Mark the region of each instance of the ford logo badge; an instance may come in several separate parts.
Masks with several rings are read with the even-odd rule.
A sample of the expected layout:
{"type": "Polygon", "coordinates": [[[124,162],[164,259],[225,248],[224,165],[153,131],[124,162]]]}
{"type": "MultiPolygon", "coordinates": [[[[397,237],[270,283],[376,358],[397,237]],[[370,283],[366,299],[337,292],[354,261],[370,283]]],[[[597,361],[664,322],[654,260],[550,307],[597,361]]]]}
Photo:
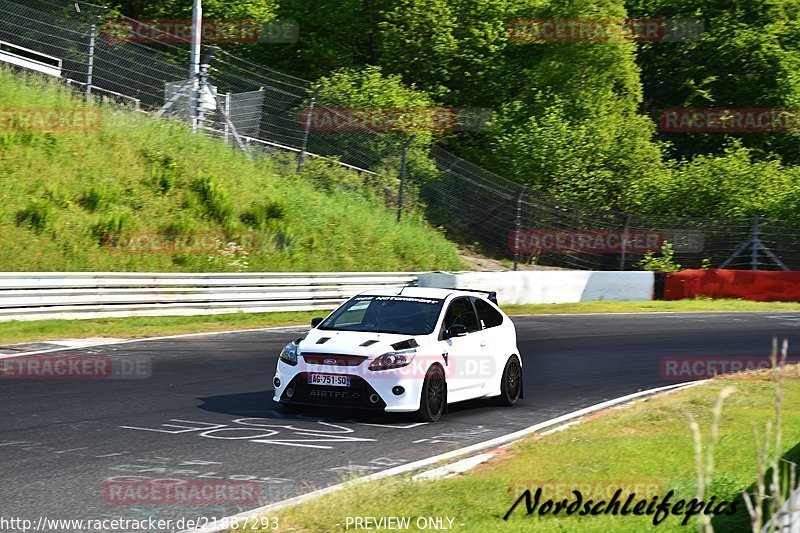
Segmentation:
{"type": "Polygon", "coordinates": [[[324,364],[331,365],[335,365],[337,361],[338,360],[334,359],[328,358],[329,359],[324,359],[324,364]]]}

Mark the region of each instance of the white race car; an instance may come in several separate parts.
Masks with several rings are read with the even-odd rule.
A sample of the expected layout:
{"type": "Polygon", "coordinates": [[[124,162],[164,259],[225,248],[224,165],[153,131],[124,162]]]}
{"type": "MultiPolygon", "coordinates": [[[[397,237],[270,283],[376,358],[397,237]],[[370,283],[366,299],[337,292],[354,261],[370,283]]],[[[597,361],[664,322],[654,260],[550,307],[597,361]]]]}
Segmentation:
{"type": "Polygon", "coordinates": [[[415,412],[422,421],[434,421],[440,418],[448,404],[476,398],[494,398],[501,405],[513,405],[522,394],[522,362],[512,321],[497,307],[494,293],[446,289],[408,287],[371,291],[352,297],[327,317],[312,319],[312,329],[304,336],[286,345],[280,353],[274,378],[274,400],[286,405],[311,405],[368,408],[390,412],[415,412]]]}

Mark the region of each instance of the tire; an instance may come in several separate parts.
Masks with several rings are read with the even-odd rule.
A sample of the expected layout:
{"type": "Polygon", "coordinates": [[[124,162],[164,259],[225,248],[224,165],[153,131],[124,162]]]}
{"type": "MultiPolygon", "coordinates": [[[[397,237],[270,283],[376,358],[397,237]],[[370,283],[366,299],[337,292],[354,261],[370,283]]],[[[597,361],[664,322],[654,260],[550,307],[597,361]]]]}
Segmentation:
{"type": "Polygon", "coordinates": [[[513,406],[519,398],[522,390],[522,371],[519,359],[515,356],[511,356],[507,361],[501,379],[501,392],[500,396],[496,398],[496,403],[502,406],[513,406]]]}
{"type": "Polygon", "coordinates": [[[433,365],[427,372],[423,384],[420,401],[420,407],[416,414],[416,418],[421,421],[428,422],[436,422],[442,415],[446,406],[446,384],[443,369],[438,365],[433,365]]]}

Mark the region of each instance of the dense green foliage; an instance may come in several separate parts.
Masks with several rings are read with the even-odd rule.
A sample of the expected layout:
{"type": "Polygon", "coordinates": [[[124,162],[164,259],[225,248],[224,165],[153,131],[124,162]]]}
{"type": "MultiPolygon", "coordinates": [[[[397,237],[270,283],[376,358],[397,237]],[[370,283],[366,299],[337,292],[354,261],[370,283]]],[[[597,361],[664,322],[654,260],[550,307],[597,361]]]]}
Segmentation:
{"type": "MultiPolygon", "coordinates": [[[[11,271],[381,271],[452,269],[462,267],[456,248],[415,215],[396,223],[394,211],[383,208],[383,202],[371,197],[372,191],[339,167],[329,169],[319,162],[309,162],[306,176],[295,176],[293,161],[277,158],[251,161],[219,141],[193,134],[182,124],[166,121],[151,121],[137,114],[101,107],[102,129],[67,132],[41,132],[19,127],[0,131],[0,247],[0,270],[11,271]],[[108,236],[153,234],[219,239],[217,245],[193,244],[172,251],[151,237],[147,237],[154,245],[121,246],[108,236]]],[[[25,80],[0,69],[0,109],[79,109],[83,105],[58,87],[49,87],[34,79],[25,80]]]]}
{"type": "MultiPolygon", "coordinates": [[[[553,0],[374,0],[342,0],[332,3],[320,0],[206,0],[207,17],[293,18],[299,22],[300,39],[294,44],[235,45],[235,51],[277,69],[309,79],[329,82],[331,93],[356,106],[422,102],[457,107],[482,107],[494,110],[496,119],[485,131],[440,135],[436,139],[465,157],[504,176],[549,191],[562,198],[584,201],[603,208],[705,216],[738,216],[746,214],[800,218],[800,212],[792,198],[800,159],[796,148],[800,133],[698,134],[658,132],[657,123],[662,109],[678,107],[800,108],[800,4],[793,0],[582,0],[566,3],[553,0]],[[517,18],[619,19],[624,18],[695,18],[705,26],[700,40],[680,42],[584,42],[515,43],[509,36],[509,22],[517,18]],[[407,99],[392,99],[403,92],[398,83],[408,87],[407,99]],[[331,79],[358,83],[331,83],[331,79]]],[[[124,13],[141,17],[178,17],[188,15],[192,0],[115,0],[124,13]]]]}

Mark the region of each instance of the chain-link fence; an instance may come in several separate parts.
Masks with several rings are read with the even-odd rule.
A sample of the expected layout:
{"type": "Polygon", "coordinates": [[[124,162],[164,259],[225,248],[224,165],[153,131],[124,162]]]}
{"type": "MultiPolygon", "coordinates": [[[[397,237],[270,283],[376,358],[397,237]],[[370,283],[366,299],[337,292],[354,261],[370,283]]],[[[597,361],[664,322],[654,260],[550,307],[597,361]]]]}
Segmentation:
{"type": "MultiPolygon", "coordinates": [[[[44,0],[23,3],[0,0],[0,60],[60,78],[72,89],[102,100],[110,100],[149,112],[192,121],[206,131],[253,153],[283,151],[298,153],[299,167],[304,159],[324,157],[357,171],[392,204],[399,201],[400,160],[411,133],[406,129],[388,131],[362,124],[358,127],[336,128],[329,125],[348,122],[347,110],[320,87],[218,49],[206,47],[200,80],[189,79],[189,42],[180,38],[158,39],[159,29],[112,13],[105,8],[83,2],[44,0]]],[[[456,156],[430,141],[430,135],[420,135],[407,151],[408,181],[407,205],[422,212],[431,224],[443,227],[451,239],[473,247],[482,253],[522,265],[535,264],[570,268],[614,270],[634,268],[648,250],[658,251],[666,240],[674,246],[675,260],[684,267],[721,266],[728,268],[800,269],[800,221],[683,219],[625,214],[574,203],[559,202],[549,195],[512,182],[456,156]]]]}

